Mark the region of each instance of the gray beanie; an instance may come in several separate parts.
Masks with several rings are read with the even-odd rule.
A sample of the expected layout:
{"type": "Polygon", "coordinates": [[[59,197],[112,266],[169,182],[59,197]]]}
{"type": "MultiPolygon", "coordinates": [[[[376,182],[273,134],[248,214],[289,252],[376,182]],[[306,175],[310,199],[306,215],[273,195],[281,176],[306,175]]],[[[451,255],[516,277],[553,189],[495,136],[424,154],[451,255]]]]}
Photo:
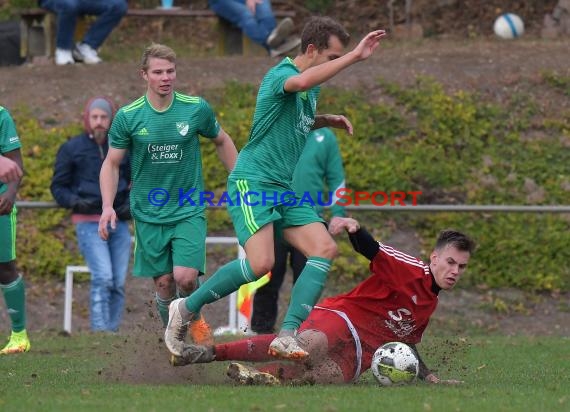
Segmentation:
{"type": "Polygon", "coordinates": [[[111,105],[110,102],[103,98],[95,98],[90,104],[88,108],[88,112],[90,112],[95,109],[100,109],[106,112],[110,118],[111,118],[113,114],[113,110],[111,105]]]}

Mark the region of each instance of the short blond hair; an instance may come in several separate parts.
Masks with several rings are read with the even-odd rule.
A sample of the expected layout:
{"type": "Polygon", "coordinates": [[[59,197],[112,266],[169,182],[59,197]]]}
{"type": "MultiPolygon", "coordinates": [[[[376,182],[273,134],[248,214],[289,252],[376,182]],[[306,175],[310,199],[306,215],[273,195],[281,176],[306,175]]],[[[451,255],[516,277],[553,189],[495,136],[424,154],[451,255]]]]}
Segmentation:
{"type": "Polygon", "coordinates": [[[166,60],[172,63],[176,63],[176,54],[173,49],[165,45],[153,43],[144,50],[141,61],[141,70],[145,72],[148,70],[150,58],[157,58],[166,60]]]}

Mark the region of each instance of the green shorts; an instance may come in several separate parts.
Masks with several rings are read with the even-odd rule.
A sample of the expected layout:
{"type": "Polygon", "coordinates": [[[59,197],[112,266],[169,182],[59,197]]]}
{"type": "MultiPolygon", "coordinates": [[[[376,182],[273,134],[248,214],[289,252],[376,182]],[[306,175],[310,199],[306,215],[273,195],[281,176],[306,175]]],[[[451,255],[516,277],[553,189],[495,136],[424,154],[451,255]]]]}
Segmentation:
{"type": "Polygon", "coordinates": [[[319,216],[314,206],[306,202],[302,203],[295,193],[280,186],[244,179],[228,179],[227,186],[228,197],[232,200],[228,204],[228,211],[232,219],[235,231],[239,241],[240,245],[244,246],[248,239],[265,225],[273,222],[276,235],[280,236],[283,229],[294,226],[300,226],[316,222],[325,222],[319,216]]]}
{"type": "Polygon", "coordinates": [[[17,217],[17,208],[14,206],[10,214],[0,216],[0,263],[4,263],[14,261],[16,258],[16,239],[17,217]]]}
{"type": "Polygon", "coordinates": [[[174,224],[167,224],[163,225],[144,222],[136,220],[134,226],[135,238],[133,275],[140,277],[154,277],[166,274],[172,273],[174,265],[197,269],[202,275],[205,271],[206,236],[207,224],[204,216],[198,215],[189,217],[174,224]]]}

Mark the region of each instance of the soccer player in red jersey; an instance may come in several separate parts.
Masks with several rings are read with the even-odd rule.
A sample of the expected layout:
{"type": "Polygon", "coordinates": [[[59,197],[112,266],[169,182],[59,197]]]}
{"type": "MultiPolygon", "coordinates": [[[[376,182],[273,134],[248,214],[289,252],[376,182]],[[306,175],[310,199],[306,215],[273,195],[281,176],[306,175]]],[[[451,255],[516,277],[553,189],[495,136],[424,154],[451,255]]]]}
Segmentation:
{"type": "MultiPolygon", "coordinates": [[[[242,383],[276,384],[281,382],[294,381],[318,383],[339,383],[356,381],[364,371],[370,368],[372,356],[378,347],[387,342],[396,341],[407,343],[415,349],[437,305],[439,291],[452,289],[465,270],[475,246],[473,240],[464,234],[453,230],[445,230],[440,233],[430,257],[429,264],[377,241],[353,218],[339,218],[329,228],[333,236],[347,230],[354,249],[370,260],[370,276],[349,292],[324,299],[317,305],[300,327],[297,338],[300,344],[309,354],[308,360],[297,363],[268,362],[258,369],[235,363],[229,364],[228,375],[242,383]]],[[[186,345],[183,357],[172,357],[171,364],[176,365],[232,360],[236,361],[267,362],[273,359],[266,351],[275,335],[258,335],[236,341],[212,346],[186,345]]],[[[443,381],[433,374],[417,353],[420,360],[419,378],[432,383],[460,383],[453,380],[443,381]]]]}

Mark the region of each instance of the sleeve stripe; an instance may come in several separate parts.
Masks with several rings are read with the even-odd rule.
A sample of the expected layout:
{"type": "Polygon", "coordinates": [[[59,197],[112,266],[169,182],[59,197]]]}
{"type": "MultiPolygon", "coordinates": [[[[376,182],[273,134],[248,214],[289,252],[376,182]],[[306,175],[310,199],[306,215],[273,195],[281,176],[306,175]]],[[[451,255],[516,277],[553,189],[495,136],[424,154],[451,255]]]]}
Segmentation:
{"type": "Polygon", "coordinates": [[[380,246],[380,250],[399,261],[403,262],[410,265],[418,267],[423,269],[427,266],[423,262],[412,256],[408,255],[390,247],[383,244],[379,242],[380,246]]]}

